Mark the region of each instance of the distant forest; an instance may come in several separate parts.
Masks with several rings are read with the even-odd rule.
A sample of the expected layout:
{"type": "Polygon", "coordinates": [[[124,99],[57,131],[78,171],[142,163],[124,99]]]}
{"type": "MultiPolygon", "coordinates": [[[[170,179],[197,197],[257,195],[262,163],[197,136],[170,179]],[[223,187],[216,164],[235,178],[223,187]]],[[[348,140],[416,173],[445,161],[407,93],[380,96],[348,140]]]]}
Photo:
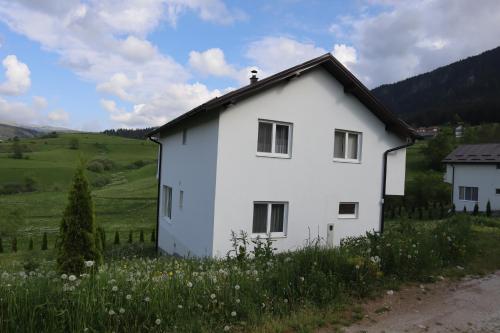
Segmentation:
{"type": "Polygon", "coordinates": [[[500,47],[483,53],[439,68],[430,72],[423,74],[392,84],[382,85],[372,91],[378,99],[392,111],[413,126],[419,126],[442,125],[455,122],[459,119],[471,125],[494,122],[500,122],[500,47]]]}
{"type": "Polygon", "coordinates": [[[104,130],[102,133],[107,135],[125,137],[125,138],[140,139],[146,139],[146,134],[154,130],[157,127],[148,127],[150,128],[136,129],[126,129],[122,128],[118,129],[114,129],[104,130]]]}

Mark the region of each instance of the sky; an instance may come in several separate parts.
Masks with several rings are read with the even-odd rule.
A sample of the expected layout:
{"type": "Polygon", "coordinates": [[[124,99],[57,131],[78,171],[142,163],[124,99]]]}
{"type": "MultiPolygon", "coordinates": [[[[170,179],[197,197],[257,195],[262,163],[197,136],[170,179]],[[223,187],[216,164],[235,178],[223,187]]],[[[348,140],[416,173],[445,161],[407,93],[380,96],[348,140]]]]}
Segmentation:
{"type": "Polygon", "coordinates": [[[207,100],[248,83],[250,69],[257,69],[261,78],[326,53],[330,52],[370,88],[404,79],[499,46],[500,42],[500,1],[496,0],[306,0],[86,0],[0,0],[0,122],[21,124],[58,126],[87,131],[99,131],[109,128],[136,128],[159,126],[207,100]]]}

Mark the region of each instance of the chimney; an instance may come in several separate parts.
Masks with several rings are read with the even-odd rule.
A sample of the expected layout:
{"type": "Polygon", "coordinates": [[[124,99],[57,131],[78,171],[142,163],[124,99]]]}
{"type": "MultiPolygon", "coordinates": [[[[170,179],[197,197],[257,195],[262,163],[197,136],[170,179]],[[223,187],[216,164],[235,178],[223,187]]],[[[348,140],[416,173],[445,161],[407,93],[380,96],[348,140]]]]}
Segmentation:
{"type": "Polygon", "coordinates": [[[253,69],[255,70],[251,70],[252,76],[250,78],[250,84],[253,84],[257,82],[258,80],[257,75],[256,77],[257,73],[257,70],[253,69]]]}

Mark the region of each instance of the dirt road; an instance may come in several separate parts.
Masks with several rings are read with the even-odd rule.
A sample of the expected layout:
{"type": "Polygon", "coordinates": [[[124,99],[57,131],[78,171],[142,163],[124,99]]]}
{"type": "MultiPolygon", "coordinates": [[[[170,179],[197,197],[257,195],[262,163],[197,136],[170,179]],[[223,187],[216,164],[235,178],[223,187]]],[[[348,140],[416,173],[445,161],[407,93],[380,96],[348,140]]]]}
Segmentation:
{"type": "Polygon", "coordinates": [[[443,281],[433,284],[420,285],[404,288],[396,292],[390,292],[381,299],[367,303],[364,307],[366,316],[363,320],[352,326],[344,329],[346,333],[372,332],[473,332],[500,332],[500,271],[481,278],[466,278],[457,282],[443,281]]]}

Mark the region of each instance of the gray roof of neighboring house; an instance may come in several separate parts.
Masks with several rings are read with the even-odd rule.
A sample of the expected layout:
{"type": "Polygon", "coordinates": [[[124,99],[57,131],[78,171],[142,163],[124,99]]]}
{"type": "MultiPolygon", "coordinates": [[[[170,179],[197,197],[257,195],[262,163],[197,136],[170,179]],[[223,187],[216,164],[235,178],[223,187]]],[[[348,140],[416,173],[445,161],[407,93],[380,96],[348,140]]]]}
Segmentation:
{"type": "Polygon", "coordinates": [[[315,68],[322,67],[329,71],[344,87],[344,91],[353,95],[357,98],[374,114],[384,123],[386,124],[386,128],[402,137],[408,137],[414,139],[420,137],[413,129],[382,105],[366,87],[336,59],[329,53],[285,70],[283,71],[228,93],[222,96],[214,98],[187,112],[159,127],[148,134],[150,137],[155,134],[180,126],[187,120],[230,105],[268,89],[284,81],[290,80],[302,74],[315,68]]]}
{"type": "Polygon", "coordinates": [[[466,163],[470,164],[483,163],[500,163],[500,143],[493,143],[489,144],[478,144],[462,145],[458,147],[446,157],[443,161],[443,163],[466,163]]]}

